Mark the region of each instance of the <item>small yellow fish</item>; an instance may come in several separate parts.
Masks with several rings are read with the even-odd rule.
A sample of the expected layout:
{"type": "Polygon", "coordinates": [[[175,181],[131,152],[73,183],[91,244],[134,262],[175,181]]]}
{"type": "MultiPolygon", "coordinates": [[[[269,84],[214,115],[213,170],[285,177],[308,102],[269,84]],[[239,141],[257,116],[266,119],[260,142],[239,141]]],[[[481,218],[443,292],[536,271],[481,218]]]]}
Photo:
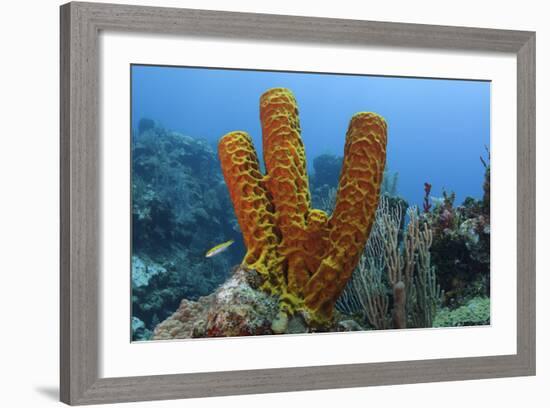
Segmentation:
{"type": "Polygon", "coordinates": [[[224,251],[231,245],[234,243],[234,240],[230,240],[215,246],[206,252],[205,257],[208,258],[212,257],[224,251]]]}

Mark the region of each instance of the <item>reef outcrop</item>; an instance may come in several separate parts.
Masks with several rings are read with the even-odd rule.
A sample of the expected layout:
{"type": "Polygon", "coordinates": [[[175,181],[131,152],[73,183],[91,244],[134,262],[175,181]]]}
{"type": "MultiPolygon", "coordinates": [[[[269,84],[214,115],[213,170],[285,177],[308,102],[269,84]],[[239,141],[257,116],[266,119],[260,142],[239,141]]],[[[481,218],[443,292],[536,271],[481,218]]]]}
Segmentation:
{"type": "Polygon", "coordinates": [[[178,307],[182,298],[194,300],[211,293],[228,278],[231,266],[241,261],[244,248],[230,199],[217,159],[217,151],[204,139],[188,136],[163,128],[150,119],[141,119],[132,136],[132,316],[136,318],[133,332],[133,340],[144,340],[159,322],[169,317],[178,307]],[[232,250],[214,258],[205,258],[204,254],[207,248],[229,239],[236,240],[232,250]]]}
{"type": "MultiPolygon", "coordinates": [[[[183,299],[178,308],[171,316],[156,326],[151,339],[158,340],[261,335],[309,333],[316,330],[307,324],[302,314],[298,313],[290,317],[279,310],[279,296],[268,294],[259,288],[262,280],[260,275],[255,271],[241,266],[234,269],[231,277],[213,293],[207,296],[201,297],[195,301],[183,299]]],[[[324,331],[350,331],[365,330],[361,325],[336,311],[332,324],[323,328],[324,331]]]]}
{"type": "MultiPolygon", "coordinates": [[[[444,192],[442,201],[435,204],[433,209],[423,215],[430,224],[433,232],[432,260],[437,267],[438,279],[445,292],[444,305],[453,309],[463,305],[471,299],[477,297],[490,297],[490,219],[489,206],[485,204],[485,197],[479,201],[468,196],[461,205],[455,206],[455,194],[444,192]]],[[[485,177],[489,177],[488,171],[485,177]]]]}
{"type": "Polygon", "coordinates": [[[375,216],[386,159],[387,124],[382,117],[372,112],[359,112],[352,117],[347,131],[342,168],[340,175],[334,210],[330,216],[323,211],[312,208],[297,103],[291,91],[284,88],[272,88],[260,97],[260,114],[265,171],[262,175],[258,158],[249,134],[242,131],[231,132],[222,137],[217,148],[223,173],[243,236],[247,251],[242,263],[244,267],[257,271],[262,279],[261,288],[266,294],[279,296],[281,311],[289,316],[300,310],[310,324],[327,325],[332,319],[334,306],[356,266],[369,235],[375,216]]]}
{"type": "MultiPolygon", "coordinates": [[[[258,290],[259,277],[256,271],[241,267],[234,269],[232,276],[212,294],[193,301],[183,299],[179,307],[171,316],[156,327],[152,339],[159,340],[209,337],[244,336],[274,334],[272,327],[277,325],[277,316],[279,312],[277,297],[269,295],[263,291],[258,290]]],[[[286,330],[288,325],[284,325],[280,330],[286,330]]]]}

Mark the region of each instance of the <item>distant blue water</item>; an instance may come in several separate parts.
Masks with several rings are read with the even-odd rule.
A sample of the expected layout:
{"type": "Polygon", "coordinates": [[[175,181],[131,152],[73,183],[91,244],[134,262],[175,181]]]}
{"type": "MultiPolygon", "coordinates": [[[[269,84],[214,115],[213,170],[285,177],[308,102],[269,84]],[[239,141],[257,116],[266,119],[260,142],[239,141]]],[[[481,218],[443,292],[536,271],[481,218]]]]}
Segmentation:
{"type": "Polygon", "coordinates": [[[443,189],[457,192],[457,205],[467,196],[482,197],[483,168],[479,156],[486,158],[485,145],[490,146],[490,82],[473,81],[270,72],[170,67],[132,66],[132,126],[136,127],[142,117],[153,119],[169,130],[174,130],[190,136],[205,138],[213,142],[229,131],[244,130],[251,135],[261,159],[261,129],[259,119],[259,96],[269,88],[286,87],[292,90],[298,102],[302,132],[309,168],[317,156],[324,153],[342,155],[347,127],[352,114],[361,111],[373,111],[383,116],[388,124],[388,165],[391,171],[399,172],[398,193],[411,203],[422,204],[424,182],[432,183],[432,195],[440,197],[443,189]]]}

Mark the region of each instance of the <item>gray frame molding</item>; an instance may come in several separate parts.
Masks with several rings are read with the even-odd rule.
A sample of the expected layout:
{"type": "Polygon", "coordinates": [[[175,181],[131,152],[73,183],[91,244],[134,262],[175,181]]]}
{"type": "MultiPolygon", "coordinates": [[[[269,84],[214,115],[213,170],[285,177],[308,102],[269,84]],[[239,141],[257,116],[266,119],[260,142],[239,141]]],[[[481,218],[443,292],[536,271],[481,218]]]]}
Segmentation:
{"type": "Polygon", "coordinates": [[[302,17],[89,3],[69,3],[61,7],[61,96],[60,119],[61,132],[60,193],[61,239],[60,374],[61,401],[73,405],[291,391],[533,375],[535,371],[535,32],[302,17]],[[344,44],[359,46],[372,45],[514,53],[517,57],[517,169],[518,251],[517,274],[517,354],[502,356],[273,369],[118,378],[100,378],[98,374],[98,354],[99,200],[98,75],[98,35],[101,30],[249,39],[344,44]]]}

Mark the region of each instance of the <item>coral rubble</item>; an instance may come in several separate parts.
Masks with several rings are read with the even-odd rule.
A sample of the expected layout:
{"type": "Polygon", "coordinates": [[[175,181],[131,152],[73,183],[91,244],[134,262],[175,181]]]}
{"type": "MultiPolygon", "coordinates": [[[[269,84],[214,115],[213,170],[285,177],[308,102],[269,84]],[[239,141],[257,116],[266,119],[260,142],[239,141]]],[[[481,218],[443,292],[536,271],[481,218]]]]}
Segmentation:
{"type": "Polygon", "coordinates": [[[357,264],[370,232],[374,220],[386,158],[387,127],[383,118],[372,112],[357,113],[351,119],[346,136],[343,164],[340,176],[334,211],[330,217],[325,212],[311,208],[311,203],[304,148],[300,135],[301,131],[296,100],[290,90],[282,88],[272,88],[260,97],[260,118],[262,126],[264,160],[267,174],[261,175],[259,162],[250,137],[242,131],[228,133],[220,139],[218,150],[223,172],[247,249],[243,265],[257,271],[263,279],[262,288],[266,293],[280,295],[282,310],[291,315],[297,310],[304,311],[310,323],[326,324],[332,319],[334,306],[357,264]]]}

